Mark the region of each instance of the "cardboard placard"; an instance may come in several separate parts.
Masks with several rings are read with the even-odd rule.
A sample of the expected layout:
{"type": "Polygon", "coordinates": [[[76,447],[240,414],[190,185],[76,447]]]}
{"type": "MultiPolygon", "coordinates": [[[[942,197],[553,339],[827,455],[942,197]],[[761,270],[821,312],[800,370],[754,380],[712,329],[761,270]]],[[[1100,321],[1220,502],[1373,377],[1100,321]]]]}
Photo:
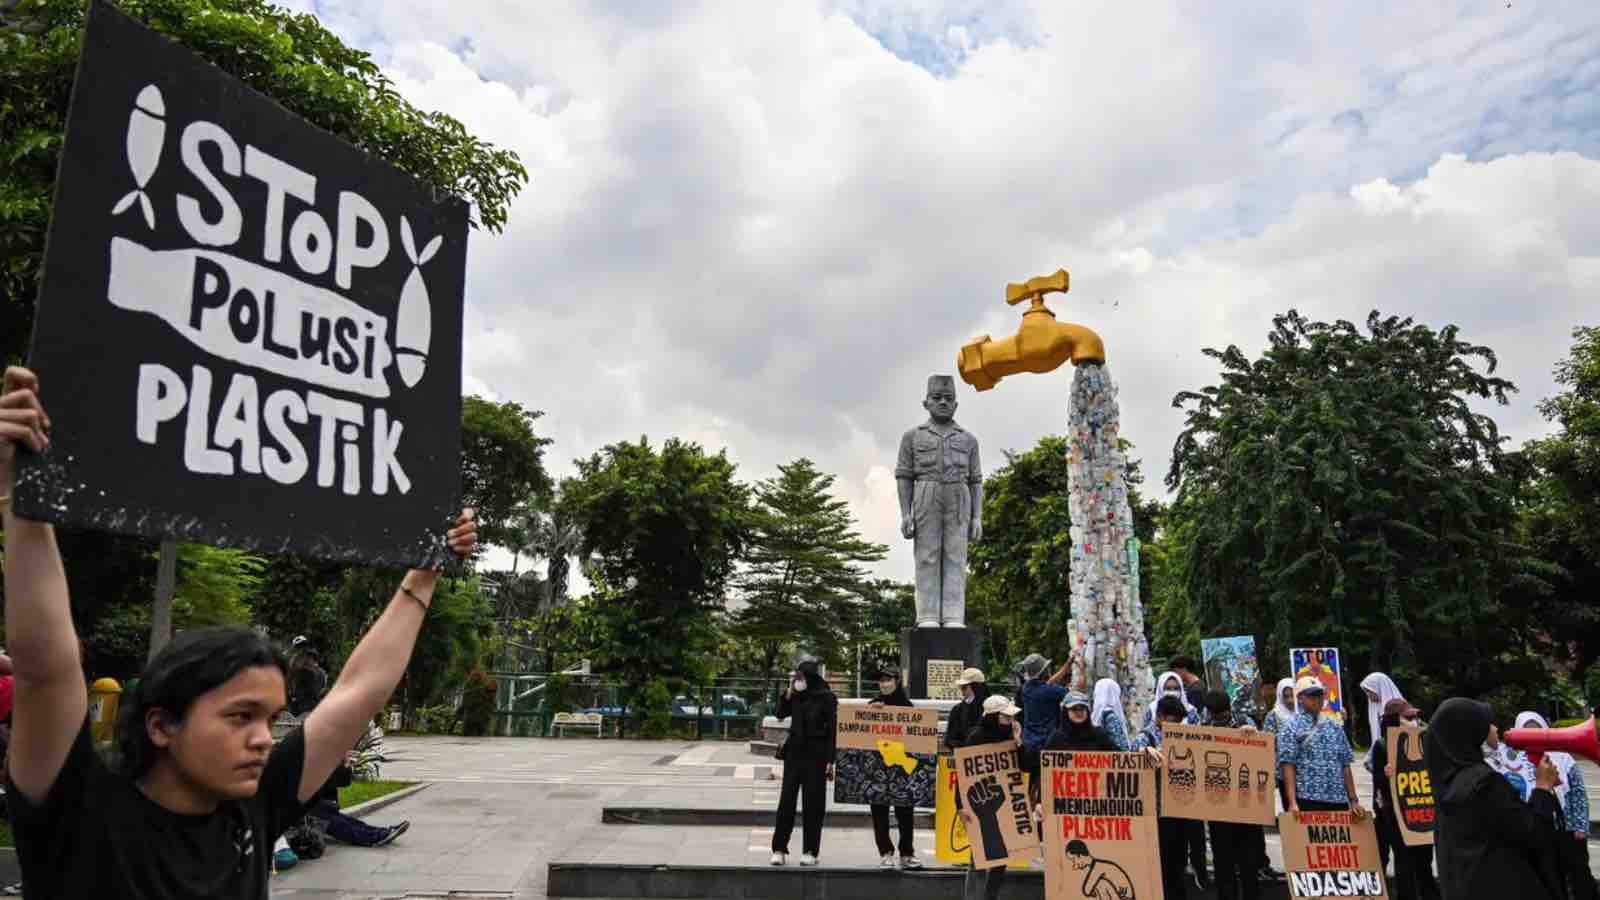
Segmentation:
{"type": "Polygon", "coordinates": [[[935,788],[935,858],[942,863],[965,865],[971,858],[970,843],[956,803],[957,779],[951,756],[942,753],[938,758],[935,788]]]}
{"type": "Polygon", "coordinates": [[[1169,724],[1163,725],[1164,779],[1164,813],[1169,817],[1245,824],[1270,825],[1275,821],[1276,745],[1273,735],[1237,729],[1169,724]]]}
{"type": "Polygon", "coordinates": [[[1244,711],[1255,708],[1260,678],[1254,637],[1249,635],[1205,639],[1201,641],[1203,664],[1205,670],[1207,686],[1227,694],[1234,709],[1244,711]]]}
{"type": "Polygon", "coordinates": [[[1387,889],[1379,856],[1374,821],[1369,817],[1358,820],[1349,812],[1304,812],[1284,813],[1279,818],[1279,827],[1290,894],[1292,898],[1357,897],[1387,900],[1387,889]]]}
{"type": "Polygon", "coordinates": [[[1391,800],[1399,831],[1407,847],[1434,844],[1435,800],[1423,754],[1422,737],[1425,729],[1418,726],[1390,727],[1386,733],[1387,764],[1394,774],[1389,778],[1391,800]]]}
{"type": "Polygon", "coordinates": [[[1116,898],[1120,900],[1159,900],[1163,896],[1157,823],[1156,772],[1152,761],[1143,753],[1045,751],[1041,753],[1044,823],[1045,891],[1047,900],[1083,900],[1087,898],[1116,898]]]}
{"type": "Polygon", "coordinates": [[[839,706],[836,728],[836,746],[840,749],[874,750],[884,754],[887,763],[894,764],[896,753],[931,755],[938,753],[938,714],[936,710],[907,707],[846,703],[839,706]]]}
{"type": "Polygon", "coordinates": [[[18,514],[77,527],[373,564],[438,565],[448,556],[442,540],[459,497],[462,310],[469,208],[310,123],[105,2],[91,4],[66,128],[29,363],[38,372],[53,422],[51,451],[23,455],[14,502],[18,514]]]}
{"type": "Polygon", "coordinates": [[[1325,691],[1325,701],[1322,717],[1343,726],[1346,709],[1342,689],[1342,672],[1339,649],[1335,648],[1298,648],[1290,651],[1290,670],[1295,680],[1308,676],[1316,678],[1323,684],[1325,691]]]}
{"type": "Polygon", "coordinates": [[[887,755],[879,750],[838,749],[836,756],[834,787],[834,802],[852,804],[902,806],[929,808],[935,803],[934,786],[937,769],[937,758],[933,755],[906,755],[902,744],[892,743],[887,755]]]}
{"type": "Polygon", "coordinates": [[[955,753],[958,801],[964,813],[971,815],[976,826],[968,829],[975,868],[984,869],[1005,865],[1009,859],[1037,854],[1041,845],[1030,802],[1027,777],[1022,768],[1019,749],[1011,742],[962,748],[955,753]]]}

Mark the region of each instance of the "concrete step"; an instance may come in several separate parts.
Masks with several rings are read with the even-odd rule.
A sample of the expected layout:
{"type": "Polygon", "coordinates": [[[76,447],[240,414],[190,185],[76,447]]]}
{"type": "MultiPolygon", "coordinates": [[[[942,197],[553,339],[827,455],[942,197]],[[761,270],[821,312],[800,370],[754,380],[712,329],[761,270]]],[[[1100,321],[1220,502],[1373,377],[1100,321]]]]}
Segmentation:
{"type": "MultiPolygon", "coordinates": [[[[694,808],[659,806],[605,806],[602,810],[603,824],[666,826],[771,828],[774,821],[774,811],[769,808],[749,807],[745,808],[711,807],[694,808]]],[[[871,829],[872,823],[870,811],[863,808],[829,808],[824,820],[824,829],[871,829]]],[[[919,811],[916,815],[916,828],[932,830],[934,819],[933,812],[919,811]]]]}

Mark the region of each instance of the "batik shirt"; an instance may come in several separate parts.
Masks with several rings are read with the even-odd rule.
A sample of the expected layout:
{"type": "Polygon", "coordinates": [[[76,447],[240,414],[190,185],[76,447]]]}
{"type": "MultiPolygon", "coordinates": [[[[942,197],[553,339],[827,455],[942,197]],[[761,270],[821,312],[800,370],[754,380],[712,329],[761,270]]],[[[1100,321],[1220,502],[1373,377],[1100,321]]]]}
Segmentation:
{"type": "Polygon", "coordinates": [[[1292,763],[1296,768],[1296,798],[1327,803],[1350,803],[1344,780],[1345,771],[1353,762],[1353,752],[1341,728],[1331,720],[1300,712],[1282,726],[1277,736],[1277,761],[1279,766],[1292,763]]]}
{"type": "Polygon", "coordinates": [[[1128,751],[1132,748],[1125,719],[1119,711],[1113,709],[1105,712],[1098,724],[1121,751],[1128,751]]]}

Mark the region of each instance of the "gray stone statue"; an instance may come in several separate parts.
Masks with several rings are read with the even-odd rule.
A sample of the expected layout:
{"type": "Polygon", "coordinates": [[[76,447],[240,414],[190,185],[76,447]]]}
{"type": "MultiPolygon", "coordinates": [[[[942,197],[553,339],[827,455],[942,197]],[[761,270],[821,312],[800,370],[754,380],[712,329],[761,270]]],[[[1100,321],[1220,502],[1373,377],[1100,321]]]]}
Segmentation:
{"type": "Polygon", "coordinates": [[[982,539],[982,480],[977,439],[952,420],[957,404],[953,375],[932,375],[928,380],[924,405],[930,420],[906,432],[900,443],[896,473],[903,536],[914,540],[918,628],[948,627],[964,628],[965,582],[968,542],[982,539]]]}

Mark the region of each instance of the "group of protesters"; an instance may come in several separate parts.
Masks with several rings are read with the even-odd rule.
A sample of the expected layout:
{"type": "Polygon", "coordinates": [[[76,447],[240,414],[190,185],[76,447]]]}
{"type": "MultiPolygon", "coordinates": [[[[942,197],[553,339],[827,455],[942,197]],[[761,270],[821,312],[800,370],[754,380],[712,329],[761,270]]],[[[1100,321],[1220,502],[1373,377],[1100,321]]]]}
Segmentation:
{"type": "MultiPolygon", "coordinates": [[[[1315,676],[1269,683],[1238,705],[1223,691],[1205,689],[1192,658],[1178,657],[1156,681],[1156,694],[1135,726],[1127,720],[1120,685],[1104,677],[1087,693],[1069,688],[1075,659],[1053,670],[1047,658],[1032,653],[1015,668],[1015,698],[992,688],[982,671],[970,667],[959,676],[960,701],[951,709],[943,742],[946,750],[999,743],[1014,743],[1037,791],[1040,755],[1045,750],[1146,751],[1159,766],[1166,728],[1180,723],[1267,733],[1275,738],[1279,800],[1287,812],[1344,811],[1373,820],[1390,895],[1395,900],[1471,900],[1517,896],[1522,900],[1600,900],[1588,868],[1589,805],[1581,772],[1568,754],[1548,753],[1539,765],[1501,741],[1487,704],[1456,698],[1440,704],[1424,733],[1423,748],[1437,803],[1435,844],[1407,845],[1389,793],[1392,770],[1385,737],[1393,727],[1423,725],[1421,713],[1385,673],[1372,673],[1361,681],[1373,743],[1362,765],[1371,773],[1371,799],[1360,797],[1352,769],[1358,759],[1340,721],[1325,714],[1328,687],[1315,676]]],[[[1225,900],[1257,900],[1262,884],[1286,877],[1268,863],[1264,826],[1160,817],[1158,824],[1162,881],[1166,900],[1184,900],[1190,883],[1225,900]]],[[[818,864],[825,784],[831,773],[836,702],[813,659],[807,659],[780,703],[779,716],[794,716],[772,857],[774,865],[784,865],[800,792],[804,791],[806,820],[803,866],[818,864]]],[[[912,841],[912,808],[897,808],[898,845],[890,834],[888,807],[872,807],[878,847],[886,867],[918,868],[912,841]]],[[[995,900],[1004,885],[1008,868],[968,869],[963,895],[970,900],[995,900]]],[[[880,673],[880,704],[911,705],[894,672],[880,673]]],[[[1542,716],[1529,711],[1517,717],[1515,727],[1548,727],[1542,716]]]]}

